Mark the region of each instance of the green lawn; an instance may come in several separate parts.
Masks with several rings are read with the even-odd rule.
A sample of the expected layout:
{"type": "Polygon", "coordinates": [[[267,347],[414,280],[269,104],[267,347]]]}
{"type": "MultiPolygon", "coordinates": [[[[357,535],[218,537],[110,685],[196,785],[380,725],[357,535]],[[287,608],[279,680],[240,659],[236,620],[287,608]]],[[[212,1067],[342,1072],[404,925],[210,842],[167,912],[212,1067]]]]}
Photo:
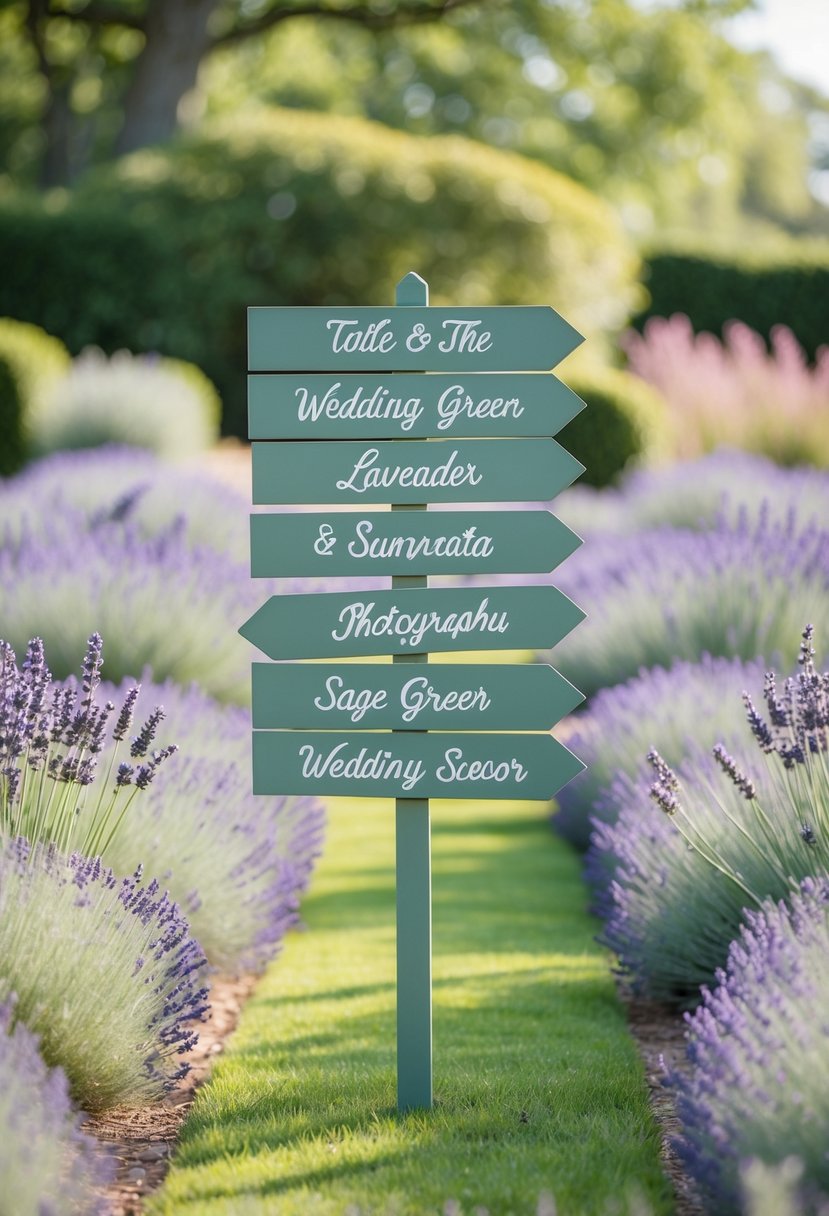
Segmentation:
{"type": "Polygon", "coordinates": [[[401,1118],[395,1113],[394,970],[394,811],[391,802],[331,800],[327,849],[303,909],[308,931],[295,933],[250,1000],[229,1050],[198,1097],[165,1188],[149,1205],[149,1212],[195,1216],[420,1216],[442,1213],[449,1199],[470,1216],[483,1206],[494,1216],[532,1216],[542,1191],[554,1194],[559,1216],[628,1211],[627,1195],[635,1212],[671,1213],[673,1200],[658,1163],[658,1137],[649,1114],[640,1064],[615,997],[607,957],[593,942],[596,925],[586,914],[578,860],[548,830],[543,804],[493,803],[433,803],[434,997],[435,1109],[401,1118]]]}

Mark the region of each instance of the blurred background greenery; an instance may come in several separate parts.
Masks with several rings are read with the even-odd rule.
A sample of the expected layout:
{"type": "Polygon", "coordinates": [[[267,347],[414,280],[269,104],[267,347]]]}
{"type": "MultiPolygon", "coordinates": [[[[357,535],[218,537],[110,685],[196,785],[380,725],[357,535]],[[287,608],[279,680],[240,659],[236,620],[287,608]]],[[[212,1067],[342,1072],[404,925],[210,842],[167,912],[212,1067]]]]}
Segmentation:
{"type": "MultiPolygon", "coordinates": [[[[0,0],[0,315],[39,325],[76,355],[87,346],[156,353],[193,362],[215,382],[223,401],[223,432],[244,436],[244,306],[255,304],[366,304],[389,300],[396,279],[414,267],[431,282],[434,300],[470,304],[551,302],[591,338],[581,374],[590,383],[598,364],[621,364],[618,337],[631,322],[641,328],[648,316],[685,312],[695,328],[715,331],[735,317],[765,336],[785,322],[811,359],[822,341],[829,262],[829,100],[818,85],[789,78],[770,53],[740,49],[730,33],[750,5],[742,0],[371,0],[0,0]]],[[[616,414],[642,410],[616,401],[616,414]]]]}

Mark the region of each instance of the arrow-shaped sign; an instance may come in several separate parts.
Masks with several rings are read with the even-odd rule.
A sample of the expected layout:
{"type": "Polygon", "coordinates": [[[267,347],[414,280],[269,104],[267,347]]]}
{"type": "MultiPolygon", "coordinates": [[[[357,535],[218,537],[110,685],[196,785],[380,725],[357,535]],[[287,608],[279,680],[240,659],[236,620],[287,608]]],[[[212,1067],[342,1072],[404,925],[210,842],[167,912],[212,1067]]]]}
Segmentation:
{"type": "Polygon", "coordinates": [[[252,444],[253,499],[256,504],[305,503],[352,503],[360,505],[383,503],[549,501],[584,472],[584,467],[552,438],[508,440],[422,440],[368,443],[340,442],[286,442],[252,444]]]}
{"type": "Polygon", "coordinates": [[[272,596],[238,631],[272,659],[358,656],[475,650],[548,649],[565,637],[586,615],[557,588],[549,586],[425,589],[272,596]]]}
{"type": "Polygon", "coordinates": [[[258,729],[303,728],[346,730],[548,730],[582,702],[585,697],[551,666],[539,664],[510,665],[436,664],[416,668],[410,665],[348,664],[253,663],[252,698],[253,726],[258,729]]]}
{"type": "Polygon", "coordinates": [[[248,309],[249,369],[253,371],[490,371],[549,371],[584,340],[580,334],[549,306],[528,306],[471,308],[421,307],[393,308],[344,306],[334,309],[311,307],[253,307],[248,309]]]}
{"type": "Polygon", "coordinates": [[[367,514],[350,512],[265,514],[250,516],[251,570],[254,577],[513,573],[548,573],[581,545],[581,539],[548,511],[456,512],[399,511],[367,514]]]}
{"type": "Polygon", "coordinates": [[[248,377],[249,437],[253,439],[343,440],[445,437],[486,437],[553,436],[584,408],[584,401],[552,374],[472,374],[461,377],[442,374],[424,376],[418,373],[377,375],[253,375],[248,377]]]}
{"type": "Polygon", "coordinates": [[[433,797],[547,800],[584,768],[584,764],[549,734],[365,734],[305,731],[255,731],[253,737],[253,794],[299,795],[308,792],[336,796],[423,798],[433,797]]]}

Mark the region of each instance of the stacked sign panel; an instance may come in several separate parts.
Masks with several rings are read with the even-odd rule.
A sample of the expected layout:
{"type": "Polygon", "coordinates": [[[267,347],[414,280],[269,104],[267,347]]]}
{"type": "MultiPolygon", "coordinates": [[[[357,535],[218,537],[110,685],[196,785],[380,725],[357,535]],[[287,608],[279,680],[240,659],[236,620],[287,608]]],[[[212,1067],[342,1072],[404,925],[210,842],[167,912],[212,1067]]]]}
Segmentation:
{"type": "Polygon", "coordinates": [[[399,587],[405,576],[549,573],[579,545],[579,539],[547,510],[422,510],[424,504],[547,502],[573,481],[583,468],[552,436],[583,407],[581,400],[549,373],[582,339],[552,308],[254,308],[249,310],[249,404],[254,503],[316,506],[315,510],[255,515],[251,521],[252,573],[258,577],[394,576],[394,590],[273,596],[240,631],[276,663],[253,666],[254,784],[255,793],[314,793],[405,798],[476,797],[550,799],[583,765],[547,732],[582,698],[553,668],[527,665],[446,665],[417,673],[413,668],[354,664],[302,665],[285,660],[425,655],[431,652],[549,649],[579,623],[584,613],[554,586],[399,587]],[[394,504],[394,512],[370,509],[394,504]]]}

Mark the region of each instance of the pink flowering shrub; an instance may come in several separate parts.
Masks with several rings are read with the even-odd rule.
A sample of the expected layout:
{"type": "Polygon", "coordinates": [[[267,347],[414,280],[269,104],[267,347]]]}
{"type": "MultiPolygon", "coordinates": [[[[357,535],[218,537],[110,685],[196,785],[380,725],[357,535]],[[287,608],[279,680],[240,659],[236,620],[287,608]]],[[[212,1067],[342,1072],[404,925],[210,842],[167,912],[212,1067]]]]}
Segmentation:
{"type": "Polygon", "coordinates": [[[650,318],[642,335],[630,331],[624,342],[631,370],[660,391],[668,403],[675,455],[687,459],[726,444],[764,454],[783,464],[807,463],[829,468],[829,347],[819,347],[816,363],[811,367],[793,333],[784,324],[773,327],[769,352],[761,336],[739,321],[732,321],[724,328],[724,342],[709,333],[694,334],[689,319],[680,313],[668,318],[650,318]]]}

